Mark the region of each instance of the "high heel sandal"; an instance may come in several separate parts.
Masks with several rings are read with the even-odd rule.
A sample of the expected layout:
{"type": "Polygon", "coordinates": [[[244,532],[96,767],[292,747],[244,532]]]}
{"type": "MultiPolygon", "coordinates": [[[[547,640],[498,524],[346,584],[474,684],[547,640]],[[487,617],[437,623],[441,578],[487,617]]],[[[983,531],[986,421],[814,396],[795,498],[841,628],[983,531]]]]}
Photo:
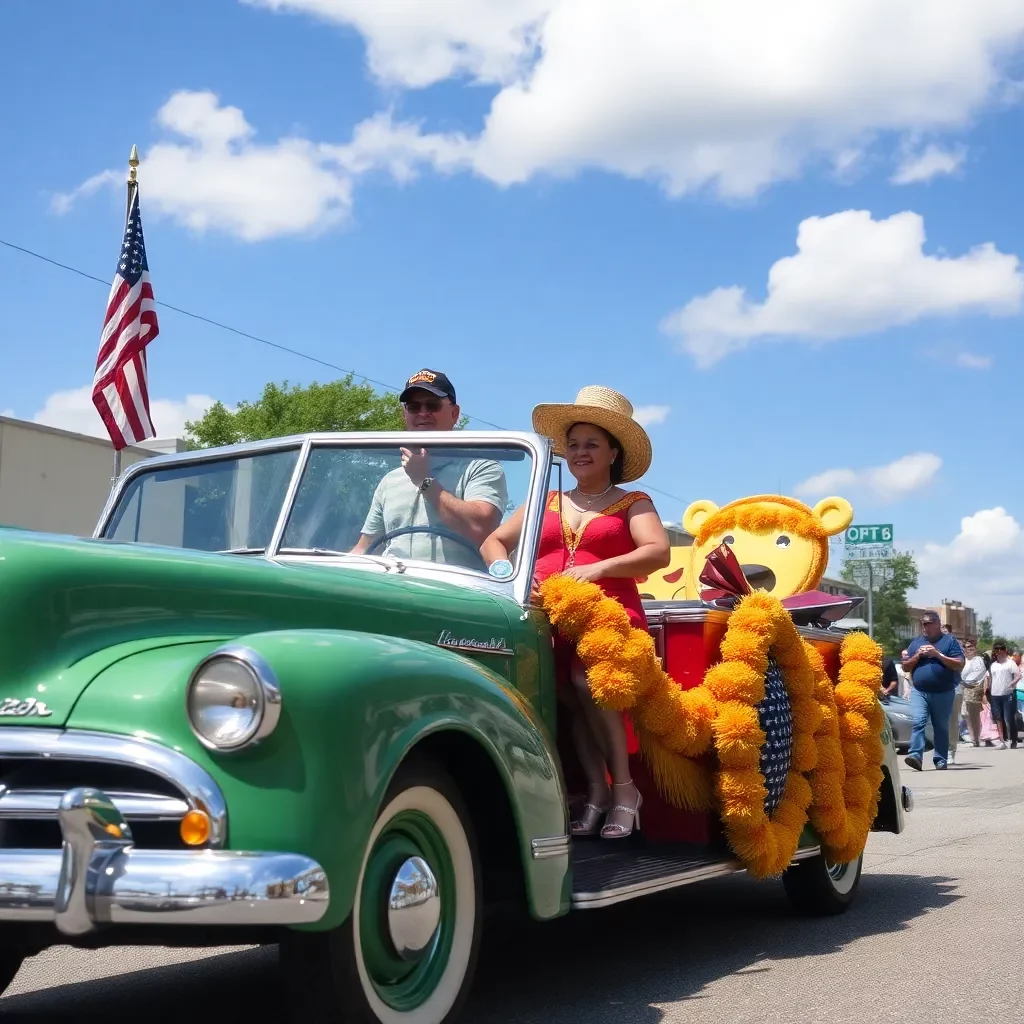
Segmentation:
{"type": "MultiPolygon", "coordinates": [[[[608,811],[609,815],[617,810],[631,815],[632,819],[628,827],[617,823],[607,823],[600,829],[600,836],[604,839],[612,839],[625,838],[631,835],[634,829],[640,832],[640,811],[643,800],[642,795],[637,791],[636,807],[630,807],[620,804],[615,805],[608,811]]],[[[632,780],[625,784],[613,784],[613,788],[623,788],[634,785],[632,780]]]]}
{"type": "Polygon", "coordinates": [[[608,812],[608,806],[601,807],[589,801],[583,804],[583,812],[579,818],[570,822],[570,831],[572,835],[578,837],[593,836],[598,834],[601,828],[601,823],[608,812]]]}

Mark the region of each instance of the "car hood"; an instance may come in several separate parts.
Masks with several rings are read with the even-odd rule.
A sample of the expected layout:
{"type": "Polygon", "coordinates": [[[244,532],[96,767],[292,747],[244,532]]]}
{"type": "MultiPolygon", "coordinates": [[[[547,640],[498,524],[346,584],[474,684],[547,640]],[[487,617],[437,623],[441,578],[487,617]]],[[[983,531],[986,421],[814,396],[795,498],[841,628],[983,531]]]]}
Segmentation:
{"type": "Polygon", "coordinates": [[[152,645],[232,637],[270,630],[305,628],[354,630],[437,643],[444,634],[484,643],[510,635],[504,600],[460,585],[347,567],[274,563],[259,557],[216,554],[0,529],[0,725],[26,724],[58,726],[65,723],[81,693],[98,674],[115,661],[152,645]],[[31,701],[44,701],[48,716],[33,713],[31,701]]]}

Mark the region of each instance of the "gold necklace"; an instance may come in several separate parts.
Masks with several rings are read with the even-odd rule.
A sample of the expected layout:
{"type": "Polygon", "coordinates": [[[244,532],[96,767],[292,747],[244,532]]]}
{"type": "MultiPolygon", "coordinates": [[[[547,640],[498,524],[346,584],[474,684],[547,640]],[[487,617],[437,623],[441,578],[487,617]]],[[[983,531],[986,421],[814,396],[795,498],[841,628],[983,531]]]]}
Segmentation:
{"type": "Polygon", "coordinates": [[[581,508],[576,501],[570,497],[570,499],[579,512],[588,511],[592,510],[594,502],[602,498],[610,492],[615,485],[610,483],[608,487],[603,491],[597,494],[592,495],[582,491],[578,486],[572,490],[578,495],[582,495],[588,498],[586,510],[581,508]]]}

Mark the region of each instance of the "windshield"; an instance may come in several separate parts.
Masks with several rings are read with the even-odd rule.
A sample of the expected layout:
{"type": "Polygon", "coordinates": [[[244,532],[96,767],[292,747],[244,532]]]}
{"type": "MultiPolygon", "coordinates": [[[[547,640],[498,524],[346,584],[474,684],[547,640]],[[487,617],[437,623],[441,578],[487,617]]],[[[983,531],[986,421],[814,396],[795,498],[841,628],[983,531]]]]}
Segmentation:
{"type": "Polygon", "coordinates": [[[524,449],[512,447],[436,446],[414,451],[419,463],[403,469],[402,447],[317,447],[311,452],[285,529],[280,550],[282,554],[310,551],[363,553],[485,571],[478,549],[483,537],[511,515],[527,498],[533,462],[524,449]],[[424,492],[417,484],[424,471],[431,483],[424,492]]]}
{"type": "MultiPolygon", "coordinates": [[[[286,519],[278,554],[309,557],[348,556],[365,561],[379,557],[487,572],[478,550],[483,538],[528,499],[534,460],[528,449],[514,445],[448,444],[404,449],[402,438],[397,444],[336,445],[313,443],[286,519]],[[403,450],[415,456],[414,464],[403,467],[403,450]]],[[[299,457],[299,447],[138,472],[125,488],[102,535],[108,539],[223,552],[262,554],[270,545],[299,457]]]]}
{"type": "Polygon", "coordinates": [[[103,534],[108,539],[211,551],[264,549],[269,545],[299,454],[299,448],[258,453],[251,456],[204,462],[138,474],[125,489],[103,534]]]}

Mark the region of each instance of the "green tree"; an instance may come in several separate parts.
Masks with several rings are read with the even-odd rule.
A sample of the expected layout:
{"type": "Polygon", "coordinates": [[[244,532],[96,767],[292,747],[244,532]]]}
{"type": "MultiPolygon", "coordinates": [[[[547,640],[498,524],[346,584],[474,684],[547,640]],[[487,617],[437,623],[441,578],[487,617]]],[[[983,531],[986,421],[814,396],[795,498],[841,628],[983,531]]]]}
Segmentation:
{"type": "MultiPolygon", "coordinates": [[[[912,554],[898,551],[890,561],[872,563],[872,591],[874,638],[887,654],[895,656],[906,645],[898,633],[898,628],[910,625],[911,617],[906,594],[918,585],[918,570],[912,554]]],[[[845,559],[841,571],[842,578],[866,588],[868,584],[867,562],[845,559]]],[[[866,608],[861,610],[866,614],[866,608]]]]}
{"type": "Polygon", "coordinates": [[[253,402],[241,401],[235,411],[230,411],[220,402],[215,403],[200,420],[187,422],[185,426],[186,442],[190,448],[203,448],[310,432],[404,430],[404,419],[397,395],[377,393],[369,384],[355,384],[351,374],[341,379],[324,384],[314,382],[307,386],[289,386],[288,382],[266,384],[261,396],[253,402]]]}
{"type": "Polygon", "coordinates": [[[986,651],[990,649],[994,640],[992,618],[989,614],[978,621],[978,626],[977,649],[980,651],[986,651]]]}

